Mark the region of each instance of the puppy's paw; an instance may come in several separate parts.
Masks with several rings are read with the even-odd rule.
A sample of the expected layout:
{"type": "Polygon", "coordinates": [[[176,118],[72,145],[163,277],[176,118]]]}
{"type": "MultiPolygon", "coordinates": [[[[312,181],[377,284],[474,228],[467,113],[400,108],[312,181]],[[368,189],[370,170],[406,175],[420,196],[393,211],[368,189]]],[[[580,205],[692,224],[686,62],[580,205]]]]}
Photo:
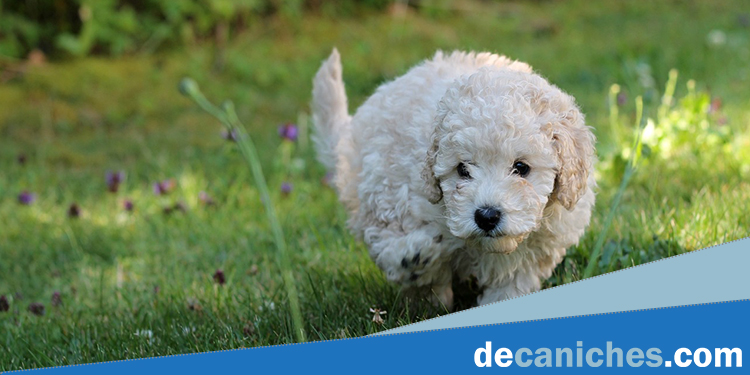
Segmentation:
{"type": "MultiPolygon", "coordinates": [[[[409,273],[408,280],[412,282],[416,282],[422,274],[423,275],[425,270],[429,265],[432,259],[429,255],[422,256],[423,249],[417,249],[410,252],[401,259],[400,265],[404,272],[409,273]]],[[[423,252],[428,253],[428,250],[423,252]]]]}
{"type": "Polygon", "coordinates": [[[442,235],[429,236],[425,235],[417,239],[412,239],[402,256],[399,264],[404,273],[408,275],[401,283],[408,284],[425,285],[433,282],[432,271],[436,271],[437,260],[442,255],[440,243],[442,240],[442,235]]]}
{"type": "Polygon", "coordinates": [[[388,279],[406,286],[423,286],[431,284],[436,277],[445,254],[442,253],[441,236],[422,232],[412,232],[393,245],[390,251],[381,253],[377,260],[378,265],[385,271],[388,279]]]}

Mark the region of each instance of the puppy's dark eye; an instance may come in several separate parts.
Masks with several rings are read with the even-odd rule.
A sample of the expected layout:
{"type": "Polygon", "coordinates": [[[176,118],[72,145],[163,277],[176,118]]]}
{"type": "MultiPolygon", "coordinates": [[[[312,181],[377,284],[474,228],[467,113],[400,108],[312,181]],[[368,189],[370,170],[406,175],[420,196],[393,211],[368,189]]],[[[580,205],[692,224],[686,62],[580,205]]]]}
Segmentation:
{"type": "Polygon", "coordinates": [[[458,164],[457,168],[457,172],[460,177],[464,179],[470,179],[472,178],[468,169],[464,162],[458,164]]]}
{"type": "Polygon", "coordinates": [[[512,173],[517,174],[522,177],[526,177],[529,173],[531,169],[530,166],[525,163],[521,161],[515,161],[513,165],[513,169],[512,173]]]}

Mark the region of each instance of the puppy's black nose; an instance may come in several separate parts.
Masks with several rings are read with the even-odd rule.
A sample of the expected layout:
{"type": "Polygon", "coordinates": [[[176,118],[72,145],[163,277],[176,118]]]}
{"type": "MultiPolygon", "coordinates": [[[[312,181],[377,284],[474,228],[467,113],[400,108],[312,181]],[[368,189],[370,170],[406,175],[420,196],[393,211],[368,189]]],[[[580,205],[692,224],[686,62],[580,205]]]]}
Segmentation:
{"type": "Polygon", "coordinates": [[[486,232],[489,232],[496,228],[501,219],[502,215],[500,211],[494,208],[490,207],[483,207],[475,210],[475,221],[478,227],[486,232]]]}

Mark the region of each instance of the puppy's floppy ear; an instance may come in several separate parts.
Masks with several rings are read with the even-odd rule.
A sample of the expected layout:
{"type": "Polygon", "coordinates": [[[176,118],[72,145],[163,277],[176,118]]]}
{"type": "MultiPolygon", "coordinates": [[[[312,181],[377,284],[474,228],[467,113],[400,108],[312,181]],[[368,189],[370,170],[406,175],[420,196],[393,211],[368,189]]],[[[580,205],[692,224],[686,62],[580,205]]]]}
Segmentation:
{"type": "Polygon", "coordinates": [[[428,199],[432,204],[436,204],[442,200],[443,194],[439,179],[435,176],[434,169],[439,148],[440,139],[442,138],[442,124],[448,112],[446,108],[441,104],[439,106],[438,113],[433,123],[433,131],[431,137],[431,145],[427,152],[425,163],[422,171],[421,176],[425,183],[425,190],[428,199]]]}
{"type": "Polygon", "coordinates": [[[556,177],[551,199],[556,200],[563,205],[566,209],[571,210],[586,191],[588,178],[593,166],[594,145],[595,139],[588,126],[584,124],[583,116],[576,107],[558,115],[558,120],[550,123],[548,129],[551,133],[554,148],[558,156],[560,166],[556,177]]]}

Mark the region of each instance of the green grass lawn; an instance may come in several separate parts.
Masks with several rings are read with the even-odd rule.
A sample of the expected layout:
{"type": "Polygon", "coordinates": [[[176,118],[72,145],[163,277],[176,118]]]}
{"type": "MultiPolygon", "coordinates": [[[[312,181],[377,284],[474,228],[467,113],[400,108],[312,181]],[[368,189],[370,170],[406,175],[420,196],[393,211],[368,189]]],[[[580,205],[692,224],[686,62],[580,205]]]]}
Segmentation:
{"type": "Polygon", "coordinates": [[[544,76],[577,98],[598,138],[598,203],[590,229],[546,284],[551,287],[581,279],[599,235],[606,235],[601,259],[593,259],[596,275],[750,235],[750,30],[743,0],[645,2],[581,1],[477,3],[459,2],[461,10],[424,11],[401,18],[385,14],[343,20],[310,15],[297,22],[269,20],[251,26],[222,52],[205,43],[163,53],[114,59],[88,58],[13,69],[21,72],[0,86],[0,293],[9,301],[9,311],[0,312],[0,370],[18,369],[294,342],[292,322],[271,233],[251,173],[233,143],[222,138],[220,124],[178,93],[177,84],[184,75],[193,77],[213,102],[232,98],[258,149],[291,254],[307,337],[316,340],[361,336],[447,313],[401,295],[397,287],[387,283],[361,244],[345,230],[346,216],[316,159],[307,136],[311,78],[334,45],[341,51],[352,112],[381,82],[394,78],[438,49],[490,50],[528,62],[544,76]],[[644,135],[644,151],[609,228],[602,227],[621,181],[636,129],[636,100],[643,96],[646,118],[652,119],[644,135]],[[301,139],[293,144],[278,137],[277,125],[290,122],[300,125],[301,139]],[[660,104],[672,68],[678,71],[674,101],[660,104]],[[116,194],[108,191],[106,171],[126,172],[116,194]],[[173,179],[174,189],[156,196],[153,183],[173,179]],[[369,308],[385,309],[384,324],[374,323],[369,308]],[[33,204],[21,205],[18,196],[25,190],[36,195],[33,204]],[[44,304],[44,315],[30,313],[31,303],[44,304]],[[68,215],[73,202],[79,207],[79,218],[68,215]],[[226,282],[222,286],[213,276],[221,269],[226,282]],[[284,182],[292,184],[291,193],[281,193],[284,182]],[[620,95],[610,94],[613,83],[621,87],[620,95]],[[126,199],[134,204],[133,212],[123,209],[126,199]]]}

